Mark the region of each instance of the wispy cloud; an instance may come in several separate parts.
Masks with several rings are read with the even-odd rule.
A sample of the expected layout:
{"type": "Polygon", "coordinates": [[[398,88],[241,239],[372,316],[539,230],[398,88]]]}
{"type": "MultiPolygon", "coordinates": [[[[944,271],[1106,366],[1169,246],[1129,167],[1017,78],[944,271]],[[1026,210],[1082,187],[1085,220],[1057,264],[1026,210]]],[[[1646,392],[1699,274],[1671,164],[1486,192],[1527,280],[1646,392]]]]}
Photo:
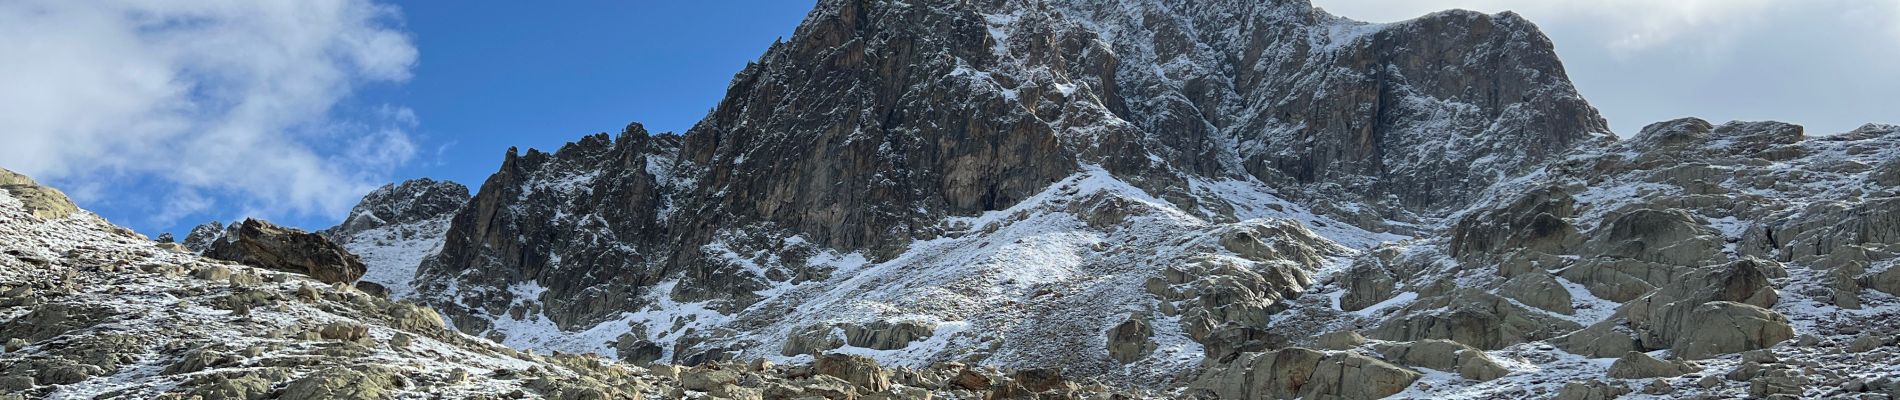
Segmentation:
{"type": "Polygon", "coordinates": [[[406,82],[417,60],[417,50],[403,29],[398,9],[366,0],[253,1],[249,0],[102,0],[98,1],[18,0],[0,2],[0,113],[0,164],[76,190],[81,202],[131,195],[115,186],[142,186],[161,192],[139,194],[167,199],[151,203],[146,224],[161,225],[208,210],[252,210],[265,216],[341,214],[393,169],[413,159],[417,146],[409,137],[417,119],[408,109],[392,105],[358,115],[340,115],[339,106],[364,84],[406,82]]]}

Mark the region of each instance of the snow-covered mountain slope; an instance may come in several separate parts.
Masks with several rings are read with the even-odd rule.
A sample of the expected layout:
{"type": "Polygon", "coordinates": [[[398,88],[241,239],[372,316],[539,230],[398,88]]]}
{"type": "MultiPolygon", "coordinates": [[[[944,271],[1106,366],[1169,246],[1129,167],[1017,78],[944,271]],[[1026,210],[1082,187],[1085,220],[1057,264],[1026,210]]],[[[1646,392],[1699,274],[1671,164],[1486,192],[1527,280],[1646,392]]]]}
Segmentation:
{"type": "Polygon", "coordinates": [[[466,205],[470,196],[467,188],[458,183],[421,178],[381,187],[365,196],[351,212],[350,216],[337,226],[319,232],[358,256],[371,267],[361,280],[385,287],[392,298],[406,298],[413,294],[416,269],[424,258],[439,253],[451,219],[456,211],[466,205]]]}
{"type": "MultiPolygon", "coordinates": [[[[439,250],[416,265],[415,298],[442,309],[455,328],[515,347],[606,354],[635,363],[766,359],[798,363],[841,352],[914,368],[949,363],[1040,369],[1169,390],[1173,396],[1519,398],[1606,396],[1637,390],[1653,396],[1854,395],[1848,390],[1894,390],[1892,328],[1878,321],[1894,314],[1896,222],[1889,213],[1900,178],[1891,125],[1811,139],[1789,124],[1668,121],[1619,142],[1569,84],[1548,40],[1519,15],[1449,11],[1391,24],[1367,24],[1329,15],[1302,1],[919,1],[823,0],[794,35],[740,72],[713,113],[686,134],[649,134],[636,123],[614,137],[596,134],[552,152],[509,150],[501,167],[450,220],[439,250]],[[1846,373],[1855,361],[1885,368],[1846,373]]],[[[371,244],[364,252],[394,251],[399,245],[371,244]]]]}
{"type": "Polygon", "coordinates": [[[237,265],[159,248],[155,243],[83,211],[60,218],[37,218],[14,196],[0,195],[0,291],[0,333],[8,351],[0,357],[0,397],[19,395],[34,398],[156,398],[165,393],[222,398],[337,396],[349,391],[372,398],[428,396],[470,397],[523,390],[550,395],[552,387],[535,379],[575,379],[625,383],[626,372],[566,366],[601,363],[581,357],[550,358],[525,354],[444,328],[436,312],[407,303],[395,303],[344,287],[332,287],[300,275],[237,265]]]}
{"type": "MultiPolygon", "coordinates": [[[[890,302],[884,315],[930,315],[933,327],[984,326],[945,350],[902,355],[918,362],[960,359],[1018,365],[1035,360],[1053,331],[1011,330],[971,310],[1030,304],[1040,289],[1086,290],[1130,308],[1150,277],[1212,250],[1184,246],[1269,216],[1301,216],[1304,247],[1338,249],[1315,259],[1245,261],[1244,268],[1286,261],[1303,276],[1328,268],[1327,261],[1405,234],[1465,204],[1492,182],[1533,168],[1563,150],[1604,144],[1603,122],[1569,85],[1547,39],[1514,14],[1439,13],[1400,23],[1375,25],[1329,16],[1300,1],[1255,2],[821,1],[797,32],[737,75],[725,98],[705,120],[683,135],[649,134],[635,124],[616,137],[595,135],[553,152],[513,152],[451,223],[441,253],[419,267],[419,296],[442,309],[458,328],[509,343],[599,350],[603,338],[622,338],[617,352],[682,362],[775,352],[796,329],[752,322],[789,307],[844,319],[853,296],[922,296],[867,284],[898,281],[920,287],[959,286],[970,292],[935,300],[890,302]],[[1167,217],[1081,226],[1091,212],[1030,203],[1031,199],[1069,204],[1092,200],[1058,190],[1080,180],[1118,189],[1088,194],[1167,217]],[[1095,254],[1088,240],[1138,243],[1126,254],[1095,254]],[[694,317],[632,317],[650,311],[694,317]],[[1027,274],[1040,279],[986,279],[1027,274]]],[[[1070,313],[1035,312],[1075,339],[1097,340],[1131,310],[1084,306],[1070,313]]],[[[1105,346],[1089,346],[1077,368],[1097,374],[1115,369],[1105,346]]],[[[1196,344],[1239,333],[1203,326],[1196,344]]],[[[1295,291],[1306,282],[1293,280],[1251,293],[1295,291]]],[[[1260,295],[1260,309],[1280,300],[1260,295]]]]}
{"type": "Polygon", "coordinates": [[[1591,389],[1578,381],[1597,381],[1596,390],[1634,390],[1657,396],[1756,397],[1779,393],[1807,397],[1853,396],[1862,390],[1892,393],[1899,354],[1891,341],[1900,307],[1891,269],[1900,240],[1893,218],[1900,193],[1900,126],[1870,125],[1850,133],[1807,138],[1799,126],[1775,122],[1734,122],[1717,126],[1694,118],[1652,124],[1637,136],[1600,150],[1579,151],[1536,172],[1493,187],[1489,199],[1451,218],[1434,236],[1371,250],[1278,318],[1275,325],[1320,330],[1356,330],[1376,341],[1361,348],[1377,350],[1384,341],[1452,340],[1485,350],[1513,372],[1497,380],[1476,383],[1453,374],[1428,374],[1407,393],[1434,398],[1539,397],[1591,389]],[[1675,362],[1683,370],[1638,376],[1617,371],[1633,351],[1675,362]]]}
{"type": "MultiPolygon", "coordinates": [[[[394,302],[341,283],[329,286],[307,276],[203,258],[178,247],[166,247],[77,208],[56,191],[19,178],[0,190],[0,383],[0,399],[162,398],[243,399],[400,399],[442,398],[657,399],[712,398],[991,398],[1023,393],[1059,393],[1066,398],[1097,399],[1147,397],[1139,392],[1069,381],[1052,371],[1007,371],[950,364],[918,369],[886,369],[865,358],[837,355],[798,365],[708,364],[688,368],[659,364],[633,367],[591,354],[544,354],[517,350],[447,328],[436,311],[406,301],[394,302]]],[[[0,177],[20,177],[1,169],[0,177]]]]}

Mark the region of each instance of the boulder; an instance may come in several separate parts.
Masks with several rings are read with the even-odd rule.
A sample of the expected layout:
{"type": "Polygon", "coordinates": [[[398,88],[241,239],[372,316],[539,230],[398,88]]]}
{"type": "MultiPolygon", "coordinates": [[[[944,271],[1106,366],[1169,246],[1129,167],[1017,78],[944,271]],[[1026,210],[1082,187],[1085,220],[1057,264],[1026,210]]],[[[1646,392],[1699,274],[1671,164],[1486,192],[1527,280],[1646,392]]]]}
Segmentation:
{"type": "Polygon", "coordinates": [[[879,320],[864,324],[841,324],[847,344],[856,347],[883,350],[892,350],[905,348],[912,342],[930,337],[936,329],[935,325],[921,321],[889,321],[879,320]]]}
{"type": "Polygon", "coordinates": [[[1632,391],[1628,386],[1620,383],[1612,384],[1594,380],[1588,381],[1575,381],[1567,383],[1561,388],[1554,400],[1610,400],[1617,399],[1632,391]]]}
{"type": "Polygon", "coordinates": [[[1242,354],[1232,362],[1211,367],[1189,386],[1191,391],[1224,399],[1293,398],[1373,399],[1386,397],[1404,390],[1419,378],[1421,374],[1367,356],[1345,352],[1330,353],[1301,348],[1287,348],[1270,352],[1242,354]]]}
{"type": "Polygon", "coordinates": [[[1546,271],[1539,269],[1519,274],[1507,280],[1499,289],[1499,294],[1533,307],[1556,313],[1569,315],[1575,313],[1573,300],[1568,289],[1561,284],[1555,277],[1546,271]]]}
{"type": "Polygon", "coordinates": [[[1344,350],[1353,348],[1366,343],[1367,339],[1356,331],[1344,330],[1327,333],[1316,338],[1315,346],[1321,349],[1328,350],[1344,350]]]}
{"type": "Polygon", "coordinates": [[[1511,372],[1482,351],[1454,341],[1437,339],[1430,339],[1413,342],[1378,345],[1373,347],[1386,359],[1403,365],[1457,372],[1462,378],[1479,381],[1487,381],[1501,377],[1511,372]]]}
{"type": "Polygon", "coordinates": [[[1107,340],[1107,350],[1111,358],[1122,364],[1131,363],[1149,355],[1157,348],[1157,344],[1152,341],[1153,329],[1149,322],[1138,315],[1133,315],[1106,332],[1107,340]]]}
{"type": "Polygon", "coordinates": [[[291,228],[281,227],[254,219],[247,219],[241,224],[234,237],[214,241],[209,251],[204,252],[207,257],[237,262],[258,267],[307,275],[327,283],[353,283],[367,271],[366,265],[356,256],[322,236],[291,228]]]}
{"type": "Polygon", "coordinates": [[[280,400],[361,399],[379,399],[389,397],[389,390],[402,386],[403,380],[397,373],[378,366],[341,366],[327,368],[295,380],[286,387],[280,400]]]}
{"type": "Polygon", "coordinates": [[[1626,379],[1666,378],[1680,376],[1696,369],[1684,363],[1673,363],[1657,359],[1644,353],[1631,351],[1627,353],[1612,363],[1607,372],[1609,378],[1626,379]]]}
{"type": "Polygon", "coordinates": [[[1752,305],[1725,301],[1718,301],[1703,304],[1695,308],[1686,323],[1684,331],[1678,335],[1672,348],[1677,356],[1686,359],[1703,359],[1730,353],[1767,348],[1794,337],[1794,332],[1788,319],[1779,313],[1752,305]]]}
{"type": "Polygon", "coordinates": [[[867,357],[833,353],[829,353],[817,357],[811,366],[814,374],[831,376],[839,378],[872,392],[881,392],[887,390],[891,387],[891,373],[881,367],[873,360],[867,357]]]}

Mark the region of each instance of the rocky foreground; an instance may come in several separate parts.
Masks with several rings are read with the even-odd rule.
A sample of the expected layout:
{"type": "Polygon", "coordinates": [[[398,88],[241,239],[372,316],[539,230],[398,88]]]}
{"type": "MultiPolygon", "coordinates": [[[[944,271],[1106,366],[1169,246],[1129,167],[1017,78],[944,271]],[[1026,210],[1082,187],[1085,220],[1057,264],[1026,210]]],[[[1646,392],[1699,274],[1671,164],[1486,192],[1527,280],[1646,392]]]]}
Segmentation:
{"type": "Polygon", "coordinates": [[[884,368],[861,356],[826,355],[807,365],[785,366],[762,361],[706,364],[688,368],[662,364],[637,366],[609,361],[595,355],[522,352],[448,329],[436,311],[407,302],[394,302],[340,281],[326,283],[326,271],[348,271],[347,264],[282,262],[313,259],[306,251],[334,246],[311,235],[254,222],[242,223],[243,240],[222,241],[213,246],[245,247],[255,266],[197,256],[177,245],[157,243],[72,206],[59,192],[0,169],[7,195],[0,195],[0,322],[0,399],[51,398],[290,399],[487,398],[621,399],[734,398],[916,399],[931,398],[1137,398],[1140,393],[1066,380],[1054,370],[1010,371],[951,364],[922,369],[884,368]]]}

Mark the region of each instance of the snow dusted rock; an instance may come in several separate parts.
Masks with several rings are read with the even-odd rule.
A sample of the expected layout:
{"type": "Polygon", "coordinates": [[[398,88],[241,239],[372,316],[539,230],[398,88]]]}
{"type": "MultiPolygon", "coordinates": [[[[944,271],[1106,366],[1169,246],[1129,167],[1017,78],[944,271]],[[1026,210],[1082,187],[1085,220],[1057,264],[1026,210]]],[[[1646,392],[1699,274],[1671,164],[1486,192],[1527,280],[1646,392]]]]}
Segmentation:
{"type": "Polygon", "coordinates": [[[1758,348],[1793,337],[1786,329],[1786,320],[1777,313],[1761,308],[1775,306],[1779,298],[1761,267],[1768,261],[1745,259],[1718,266],[1709,267],[1686,273],[1673,284],[1658,289],[1626,304],[1608,319],[1559,340],[1569,351],[1600,357],[1672,348],[1680,344],[1697,343],[1704,347],[1694,353],[1685,354],[1679,349],[1678,356],[1696,355],[1696,360],[1714,354],[1706,351],[1729,353],[1758,348]],[[1739,322],[1753,321],[1751,310],[1762,310],[1761,324],[1742,325],[1728,324],[1701,326],[1695,322],[1708,311],[1732,311],[1739,322]],[[1705,311],[1703,305],[1717,302],[1734,302],[1752,306],[1746,309],[1719,306],[1705,311]],[[1782,329],[1771,329],[1777,319],[1782,329]],[[1774,339],[1763,344],[1762,339],[1774,339]]]}
{"type": "Polygon", "coordinates": [[[1682,361],[1672,362],[1657,359],[1645,353],[1632,351],[1615,360],[1606,372],[1609,378],[1624,379],[1664,378],[1680,376],[1687,373],[1697,371],[1696,368],[1682,361]]]}
{"type": "Polygon", "coordinates": [[[422,178],[383,186],[366,195],[352,210],[350,215],[339,225],[317,232],[360,257],[369,267],[360,283],[367,283],[384,289],[388,296],[398,299],[412,297],[419,267],[425,258],[440,252],[451,219],[470,199],[467,187],[457,183],[422,178]]]}
{"type": "Polygon", "coordinates": [[[1398,393],[1418,379],[1421,374],[1366,356],[1349,352],[1325,352],[1295,347],[1260,353],[1244,353],[1232,362],[1211,368],[1190,386],[1192,391],[1226,399],[1291,398],[1378,399],[1398,393]]]}
{"type": "MultiPolygon", "coordinates": [[[[814,367],[756,364],[750,369],[731,368],[739,378],[704,391],[684,389],[676,366],[656,365],[650,370],[606,361],[597,356],[556,353],[550,356],[517,351],[445,328],[440,317],[427,307],[370,296],[346,285],[321,283],[308,276],[161,250],[152,241],[124,234],[98,218],[37,219],[12,195],[0,195],[0,241],[9,251],[0,256],[0,336],[7,351],[0,355],[0,398],[494,398],[617,399],[760,395],[769,387],[795,387],[798,393],[824,393],[809,376],[814,367]]],[[[856,398],[925,398],[950,395],[957,389],[885,383],[882,391],[825,376],[840,384],[835,394],[856,398]]],[[[1069,398],[1127,398],[1151,396],[1117,389],[1045,382],[1053,396],[1069,398]]],[[[851,357],[845,368],[830,368],[852,378],[890,376],[894,373],[861,357],[851,357]]],[[[1024,387],[1008,376],[1028,376],[997,370],[998,382],[1024,387]]],[[[932,370],[928,374],[945,377],[949,370],[932,370]]]]}
{"type": "Polygon", "coordinates": [[[235,236],[214,243],[204,256],[267,268],[307,275],[327,283],[353,283],[367,271],[367,267],[359,258],[322,236],[293,228],[280,227],[257,219],[246,219],[235,232],[235,236]]]}
{"type": "Polygon", "coordinates": [[[1108,340],[1108,352],[1110,357],[1121,363],[1130,363],[1152,354],[1158,345],[1152,340],[1154,334],[1152,324],[1147,318],[1140,315],[1131,315],[1128,319],[1117,325],[1106,332],[1108,340]]]}
{"type": "Polygon", "coordinates": [[[1490,381],[1510,372],[1482,351],[1457,342],[1446,340],[1429,339],[1415,342],[1392,343],[1376,345],[1372,348],[1387,360],[1403,365],[1446,371],[1454,371],[1466,379],[1478,381],[1490,381]]]}
{"type": "Polygon", "coordinates": [[[218,241],[223,239],[227,231],[223,224],[217,221],[211,221],[194,227],[187,235],[182,244],[193,253],[197,254],[201,254],[209,250],[218,241]]]}
{"type": "Polygon", "coordinates": [[[1794,337],[1794,331],[1786,317],[1777,312],[1747,304],[1732,302],[1718,301],[1698,305],[1690,315],[1675,343],[1671,346],[1679,357],[1687,359],[1701,359],[1748,350],[1763,349],[1794,337]]]}
{"type": "Polygon", "coordinates": [[[42,185],[29,177],[4,169],[0,169],[0,191],[4,191],[20,201],[27,210],[35,217],[43,219],[55,219],[64,218],[76,212],[78,208],[64,193],[56,189],[42,185]]]}

